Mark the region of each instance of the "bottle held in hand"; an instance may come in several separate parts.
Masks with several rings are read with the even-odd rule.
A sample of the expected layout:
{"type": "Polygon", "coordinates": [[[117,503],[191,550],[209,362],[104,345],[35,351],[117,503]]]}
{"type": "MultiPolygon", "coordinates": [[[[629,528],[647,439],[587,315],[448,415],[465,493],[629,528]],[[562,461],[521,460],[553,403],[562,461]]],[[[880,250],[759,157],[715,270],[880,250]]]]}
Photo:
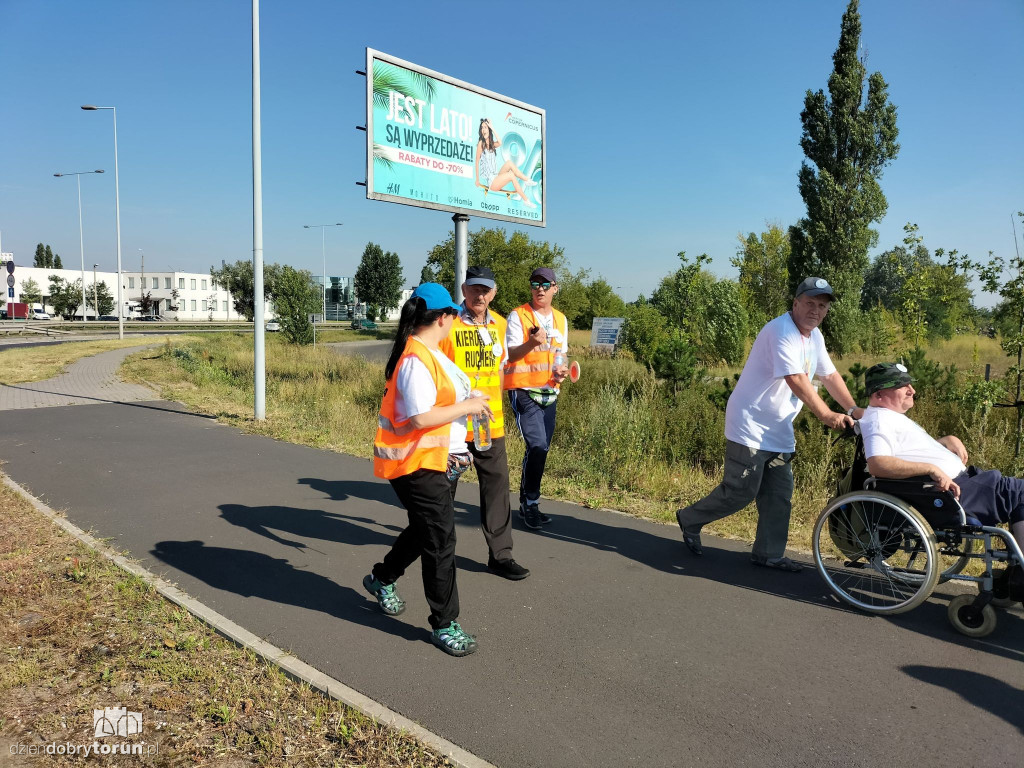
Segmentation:
{"type": "Polygon", "coordinates": [[[554,355],[552,364],[553,380],[558,384],[558,379],[553,375],[556,371],[567,366],[568,361],[565,352],[559,351],[554,355]]]}
{"type": "MultiPolygon", "coordinates": [[[[473,440],[475,448],[480,451],[486,451],[490,449],[492,443],[491,436],[490,420],[486,414],[471,416],[471,426],[473,434],[473,440]]],[[[471,397],[480,397],[484,394],[477,390],[472,390],[471,397]]]]}

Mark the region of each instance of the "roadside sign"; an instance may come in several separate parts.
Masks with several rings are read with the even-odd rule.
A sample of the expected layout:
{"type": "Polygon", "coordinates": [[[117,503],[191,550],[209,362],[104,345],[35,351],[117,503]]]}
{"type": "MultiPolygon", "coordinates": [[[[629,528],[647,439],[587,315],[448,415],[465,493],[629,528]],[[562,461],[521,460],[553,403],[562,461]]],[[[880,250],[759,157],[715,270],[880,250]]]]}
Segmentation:
{"type": "Polygon", "coordinates": [[[7,285],[11,287],[12,289],[15,284],[15,279],[13,274],[9,274],[7,278],[7,285]]]}
{"type": "Polygon", "coordinates": [[[12,259],[6,262],[6,266],[8,273],[13,275],[15,269],[15,265],[12,259]]]}
{"type": "Polygon", "coordinates": [[[14,298],[14,287],[12,286],[8,288],[8,297],[12,299],[14,298]]]}
{"type": "Polygon", "coordinates": [[[616,318],[596,317],[593,322],[590,345],[592,347],[613,351],[618,342],[619,335],[625,320],[624,318],[616,318]]]}
{"type": "Polygon", "coordinates": [[[313,324],[322,322],[324,317],[320,314],[308,314],[308,321],[313,324]]]}

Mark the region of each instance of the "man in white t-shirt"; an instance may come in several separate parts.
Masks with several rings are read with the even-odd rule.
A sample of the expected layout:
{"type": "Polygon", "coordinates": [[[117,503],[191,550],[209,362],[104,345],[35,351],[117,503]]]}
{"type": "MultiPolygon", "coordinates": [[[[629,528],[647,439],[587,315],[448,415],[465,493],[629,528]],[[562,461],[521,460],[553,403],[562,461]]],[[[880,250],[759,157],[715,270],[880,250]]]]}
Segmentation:
{"type": "Polygon", "coordinates": [[[791,310],[767,323],[759,332],[727,405],[725,433],[727,441],[724,480],[706,497],[676,513],[685,544],[695,556],[703,553],[699,532],[704,525],[739,511],[754,501],[758,511],[758,526],[751,557],[753,564],[793,572],[802,569],[785,555],[794,483],[791,464],[795,449],[794,420],[804,404],[826,425],[837,430],[851,425],[860,411],[830,359],[818,327],[827,313],[835,294],[825,279],[811,276],[798,285],[791,310]],[[819,395],[811,380],[816,376],[846,413],[833,412],[819,395]]]}
{"type": "MultiPolygon", "coordinates": [[[[953,492],[967,513],[985,525],[1009,524],[1011,532],[1018,544],[1024,549],[1024,480],[1004,477],[998,470],[981,470],[967,466],[968,454],[962,442],[951,434],[935,440],[918,424],[904,414],[914,405],[915,392],[911,377],[904,366],[892,362],[873,365],[865,374],[865,386],[871,402],[860,422],[869,472],[877,478],[900,479],[928,475],[941,490],[953,492]]],[[[1019,566],[1005,576],[1010,579],[1012,596],[1024,598],[1024,580],[1019,566]]]]}

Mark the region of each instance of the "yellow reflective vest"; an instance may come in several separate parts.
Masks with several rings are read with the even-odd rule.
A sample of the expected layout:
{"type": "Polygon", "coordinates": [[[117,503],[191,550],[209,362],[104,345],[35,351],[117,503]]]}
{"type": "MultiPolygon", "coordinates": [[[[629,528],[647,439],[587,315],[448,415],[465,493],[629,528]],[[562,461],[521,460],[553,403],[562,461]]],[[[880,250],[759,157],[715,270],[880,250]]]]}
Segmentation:
{"type": "MultiPolygon", "coordinates": [[[[486,327],[465,322],[461,313],[454,321],[449,336],[440,343],[439,347],[469,378],[473,388],[487,395],[490,407],[495,417],[491,424],[491,438],[504,436],[504,423],[502,405],[502,375],[501,362],[505,355],[504,349],[507,325],[504,319],[489,312],[486,327]],[[481,334],[477,328],[486,328],[489,343],[481,334]],[[495,344],[500,345],[501,351],[495,355],[495,344]]],[[[471,420],[467,440],[473,440],[471,420]]]]}

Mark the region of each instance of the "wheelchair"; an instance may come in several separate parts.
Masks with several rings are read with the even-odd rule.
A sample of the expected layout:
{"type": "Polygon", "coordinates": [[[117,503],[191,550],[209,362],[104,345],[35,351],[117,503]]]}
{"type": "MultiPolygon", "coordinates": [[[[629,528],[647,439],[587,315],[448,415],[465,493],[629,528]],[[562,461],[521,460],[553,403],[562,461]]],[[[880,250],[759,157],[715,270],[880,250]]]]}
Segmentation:
{"type": "Polygon", "coordinates": [[[937,584],[952,580],[977,583],[978,594],[959,594],[951,599],[946,615],[959,632],[978,639],[994,631],[998,619],[994,607],[1011,607],[1007,574],[1011,566],[1024,563],[1024,554],[1009,532],[1001,528],[983,525],[969,514],[951,493],[940,491],[927,476],[902,480],[878,479],[867,474],[863,440],[857,432],[854,462],[840,482],[838,491],[818,517],[813,532],[813,552],[817,570],[835,596],[847,604],[871,614],[892,615],[909,611],[927,600],[937,584]],[[984,573],[978,577],[963,573],[971,559],[983,562],[984,573]],[[993,566],[1000,563],[1005,565],[997,576],[993,566]]]}

